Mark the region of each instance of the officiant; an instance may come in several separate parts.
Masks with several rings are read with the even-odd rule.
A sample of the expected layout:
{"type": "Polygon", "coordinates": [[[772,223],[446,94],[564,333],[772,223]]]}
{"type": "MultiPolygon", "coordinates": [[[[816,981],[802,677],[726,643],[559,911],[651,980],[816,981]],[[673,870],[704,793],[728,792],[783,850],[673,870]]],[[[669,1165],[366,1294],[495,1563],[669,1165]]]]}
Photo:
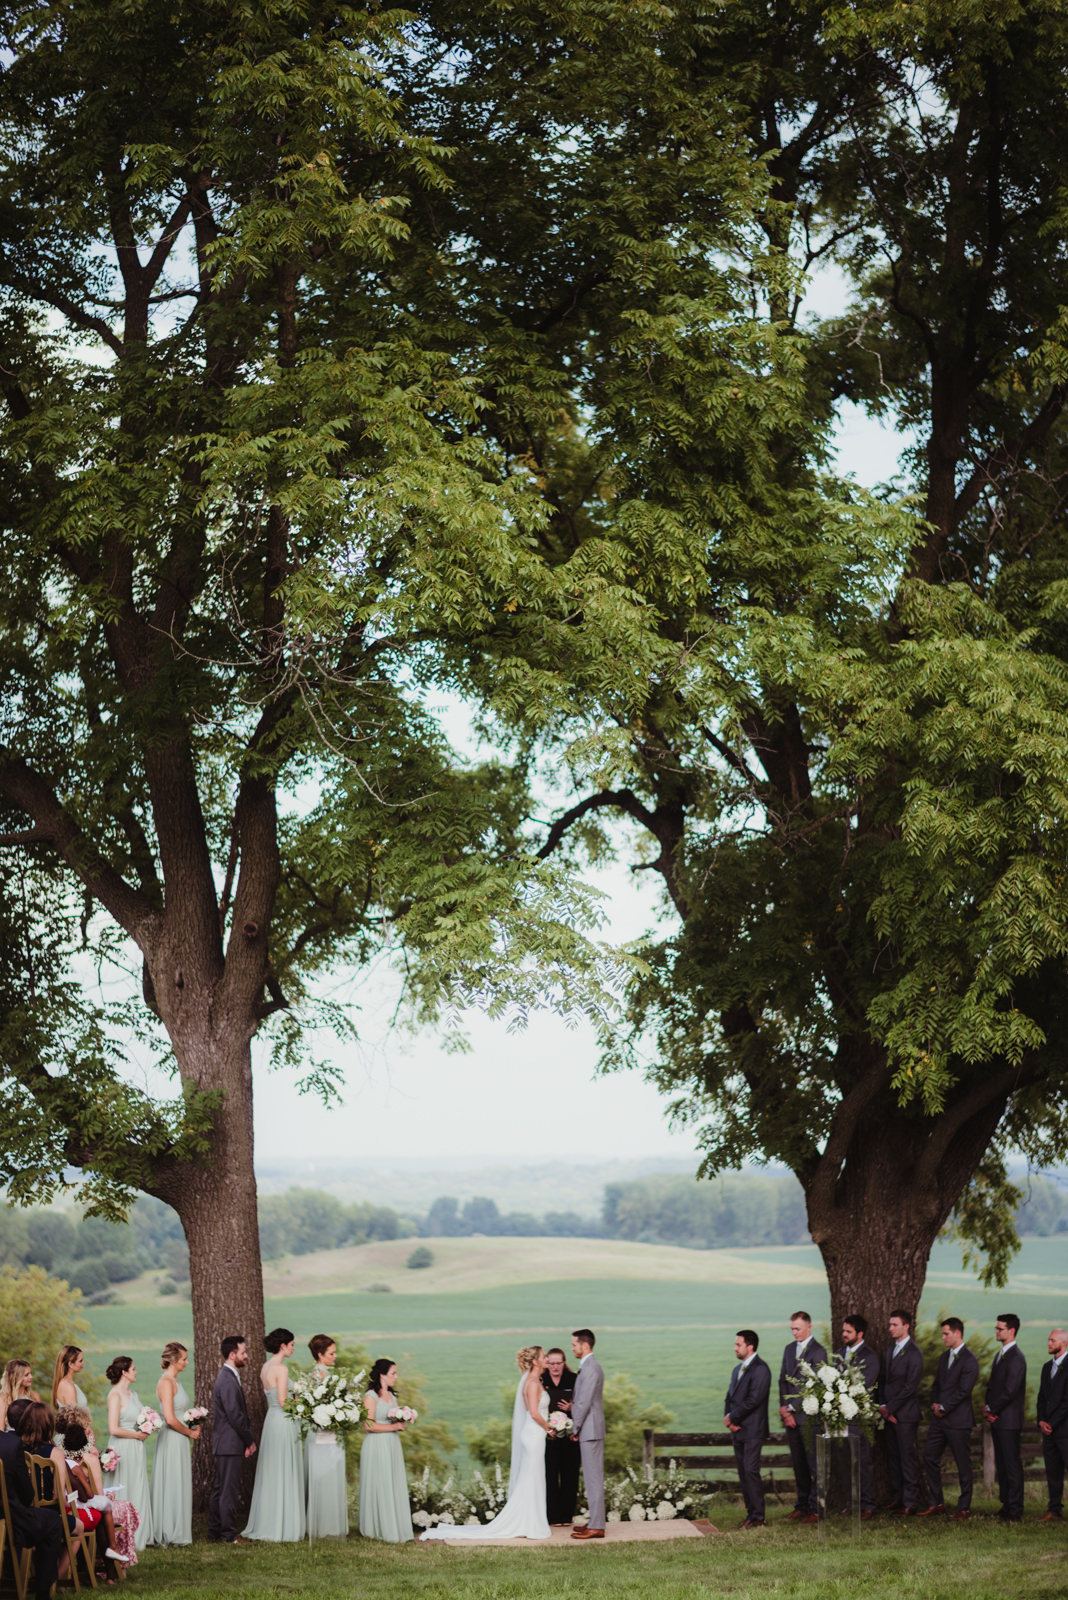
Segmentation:
{"type": "MultiPolygon", "coordinates": [[[[581,1460],[579,1447],[569,1435],[559,1439],[550,1437],[546,1442],[545,1461],[546,1465],[547,1519],[550,1525],[567,1525],[572,1523],[576,1507],[581,1460]]],[[[547,1352],[548,1365],[541,1380],[549,1395],[551,1413],[559,1410],[570,1415],[577,1374],[568,1367],[563,1349],[553,1348],[547,1352]]]]}

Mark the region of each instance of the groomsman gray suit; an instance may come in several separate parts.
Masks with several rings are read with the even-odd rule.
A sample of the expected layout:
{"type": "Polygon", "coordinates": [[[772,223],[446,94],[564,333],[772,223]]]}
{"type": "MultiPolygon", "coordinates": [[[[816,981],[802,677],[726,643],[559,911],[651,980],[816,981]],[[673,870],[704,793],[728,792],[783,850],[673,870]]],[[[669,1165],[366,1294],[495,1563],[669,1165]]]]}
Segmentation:
{"type": "Polygon", "coordinates": [[[582,1358],[575,1384],[571,1413],[575,1435],[579,1443],[584,1481],[589,1511],[589,1529],[604,1529],[606,1525],[604,1475],[605,1426],[603,1406],[603,1370],[592,1351],[582,1358]]]}
{"type": "MultiPolygon", "coordinates": [[[[1038,1424],[1048,1424],[1049,1434],[1042,1427],[1044,1460],[1049,1496],[1047,1516],[1062,1518],[1065,1468],[1068,1464],[1068,1351],[1062,1349],[1043,1366],[1036,1409],[1038,1424]]],[[[1055,1347],[1051,1335],[1051,1349],[1055,1347]]]]}
{"type": "Polygon", "coordinates": [[[725,1419],[732,1425],[732,1438],[737,1470],[747,1515],[746,1524],[762,1524],[765,1519],[765,1501],[761,1477],[760,1458],[764,1442],[768,1435],[768,1401],[771,1385],[771,1369],[756,1353],[753,1345],[754,1354],[734,1367],[724,1406],[725,1419]]]}
{"type": "Polygon", "coordinates": [[[889,1474],[893,1506],[915,1513],[919,1492],[917,1442],[921,1411],[918,1394],[924,1371],[923,1355],[911,1337],[911,1324],[904,1321],[909,1330],[897,1349],[897,1341],[888,1346],[884,1357],[878,1398],[885,1416],[889,1474]]]}
{"type": "MultiPolygon", "coordinates": [[[[797,1492],[795,1511],[807,1515],[817,1515],[817,1475],[815,1451],[816,1429],[809,1429],[806,1437],[798,1390],[788,1381],[798,1376],[798,1341],[792,1339],[784,1349],[779,1381],[780,1407],[788,1409],[796,1419],[795,1427],[784,1423],[786,1438],[794,1469],[797,1492]]],[[[800,1358],[815,1368],[827,1363],[827,1351],[810,1333],[800,1358]]]]}
{"type": "MultiPolygon", "coordinates": [[[[873,1517],[876,1509],[874,1475],[871,1444],[855,1420],[848,1425],[849,1436],[857,1438],[858,1447],[861,1505],[861,1515],[865,1518],[873,1517]]],[[[880,1362],[877,1352],[866,1344],[863,1337],[864,1328],[855,1330],[861,1335],[858,1343],[851,1347],[844,1345],[835,1353],[841,1358],[850,1357],[853,1367],[863,1373],[866,1387],[871,1391],[877,1389],[880,1371],[880,1362]]],[[[847,1317],[844,1321],[844,1326],[856,1327],[847,1317]]]]}
{"type": "Polygon", "coordinates": [[[931,1506],[942,1506],[944,1502],[941,1461],[948,1445],[958,1470],[960,1488],[957,1511],[968,1511],[971,1505],[973,1486],[970,1434],[974,1424],[972,1393],[979,1377],[979,1361],[963,1342],[954,1349],[947,1349],[941,1356],[932,1388],[931,1402],[942,1409],[935,1412],[929,1430],[924,1453],[924,1462],[931,1506]]]}
{"type": "Polygon", "coordinates": [[[215,1477],[209,1511],[208,1538],[232,1543],[238,1539],[237,1523],[240,1500],[242,1470],[247,1451],[254,1443],[240,1377],[235,1367],[228,1362],[219,1371],[213,1390],[212,1446],[216,1464],[215,1477]]]}

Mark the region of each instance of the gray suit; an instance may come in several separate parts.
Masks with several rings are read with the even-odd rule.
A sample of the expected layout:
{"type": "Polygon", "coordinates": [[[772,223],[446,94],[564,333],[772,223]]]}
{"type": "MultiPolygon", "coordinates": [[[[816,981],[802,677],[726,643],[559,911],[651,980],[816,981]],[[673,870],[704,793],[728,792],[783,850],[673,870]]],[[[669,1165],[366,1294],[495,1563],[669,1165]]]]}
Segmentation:
{"type": "Polygon", "coordinates": [[[238,1536],[237,1522],[245,1451],[254,1442],[240,1378],[235,1368],[225,1363],[218,1375],[213,1389],[212,1448],[217,1462],[209,1512],[208,1538],[234,1543],[238,1536]]]}
{"type": "Polygon", "coordinates": [[[606,1527],[604,1475],[605,1426],[603,1404],[604,1373],[595,1356],[591,1353],[582,1362],[576,1379],[572,1407],[574,1434],[579,1443],[589,1514],[589,1527],[602,1529],[606,1527]]]}

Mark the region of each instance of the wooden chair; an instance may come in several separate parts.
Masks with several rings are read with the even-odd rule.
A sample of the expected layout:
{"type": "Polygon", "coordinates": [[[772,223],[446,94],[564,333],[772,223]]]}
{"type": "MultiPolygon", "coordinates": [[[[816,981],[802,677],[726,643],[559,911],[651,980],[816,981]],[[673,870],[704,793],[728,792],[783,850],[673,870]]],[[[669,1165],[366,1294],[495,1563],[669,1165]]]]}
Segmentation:
{"type": "Polygon", "coordinates": [[[0,1466],[0,1507],[4,1518],[0,1526],[0,1582],[2,1582],[5,1553],[9,1554],[14,1573],[15,1588],[18,1600],[26,1600],[31,1552],[30,1548],[24,1548],[19,1556],[13,1534],[6,1474],[0,1466]]]}
{"type": "MultiPolygon", "coordinates": [[[[69,1562],[70,1575],[75,1591],[80,1591],[81,1586],[78,1575],[76,1560],[76,1548],[69,1529],[66,1495],[68,1481],[65,1468],[57,1472],[51,1459],[26,1452],[26,1459],[33,1487],[35,1507],[58,1510],[69,1562]],[[47,1498],[43,1492],[46,1472],[51,1472],[53,1493],[47,1498]]],[[[81,1550],[90,1588],[98,1588],[95,1573],[96,1557],[96,1537],[93,1531],[82,1528],[81,1550]]]]}

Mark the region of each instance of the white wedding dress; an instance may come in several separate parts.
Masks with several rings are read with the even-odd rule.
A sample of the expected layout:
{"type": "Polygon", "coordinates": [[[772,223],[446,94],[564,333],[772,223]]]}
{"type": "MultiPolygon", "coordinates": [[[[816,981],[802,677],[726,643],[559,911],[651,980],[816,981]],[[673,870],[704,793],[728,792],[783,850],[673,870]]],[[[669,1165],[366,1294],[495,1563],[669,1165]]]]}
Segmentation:
{"type": "MultiPolygon", "coordinates": [[[[474,1526],[438,1525],[422,1534],[421,1540],[446,1539],[493,1539],[524,1538],[548,1540],[551,1536],[547,1516],[545,1454],[547,1433],[529,1416],[522,1393],[529,1374],[525,1374],[518,1385],[513,1415],[511,1467],[508,1498],[501,1512],[490,1523],[474,1526]]],[[[547,1418],[549,1411],[549,1394],[542,1388],[538,1404],[542,1419],[547,1418]]]]}

